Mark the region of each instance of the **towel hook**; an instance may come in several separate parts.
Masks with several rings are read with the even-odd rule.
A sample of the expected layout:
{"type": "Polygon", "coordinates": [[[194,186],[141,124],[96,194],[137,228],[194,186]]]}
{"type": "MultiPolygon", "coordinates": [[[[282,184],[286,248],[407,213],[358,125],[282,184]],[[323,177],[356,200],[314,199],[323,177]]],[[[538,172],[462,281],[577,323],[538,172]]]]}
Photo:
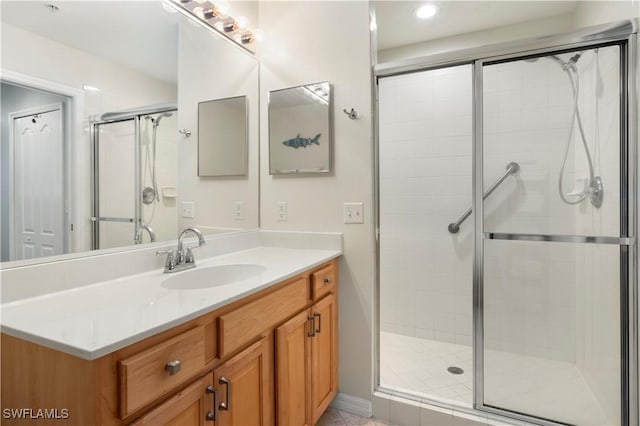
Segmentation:
{"type": "Polygon", "coordinates": [[[177,131],[185,137],[188,138],[190,137],[192,133],[191,130],[185,129],[181,129],[177,131]]]}
{"type": "Polygon", "coordinates": [[[350,119],[354,120],[358,118],[358,115],[356,111],[355,111],[352,107],[350,111],[347,111],[347,109],[343,109],[343,111],[350,119]]]}

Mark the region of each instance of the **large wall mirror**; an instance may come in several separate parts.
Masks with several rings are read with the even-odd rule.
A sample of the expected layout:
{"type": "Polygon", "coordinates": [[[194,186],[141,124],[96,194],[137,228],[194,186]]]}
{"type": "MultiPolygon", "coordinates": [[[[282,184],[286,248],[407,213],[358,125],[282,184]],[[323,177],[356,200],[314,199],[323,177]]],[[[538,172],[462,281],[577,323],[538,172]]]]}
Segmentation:
{"type": "MultiPolygon", "coordinates": [[[[138,244],[173,240],[184,227],[194,226],[209,234],[258,228],[258,64],[255,57],[186,15],[169,2],[157,1],[56,1],[46,5],[40,2],[6,1],[1,2],[1,94],[2,107],[1,196],[1,259],[4,267],[12,266],[3,262],[33,259],[28,262],[47,261],[46,256],[74,253],[90,254],[93,249],[131,248],[138,244]],[[246,117],[245,171],[242,176],[213,179],[198,176],[198,104],[207,100],[244,97],[246,117]]],[[[243,15],[248,7],[257,10],[257,2],[242,2],[243,15]]]]}

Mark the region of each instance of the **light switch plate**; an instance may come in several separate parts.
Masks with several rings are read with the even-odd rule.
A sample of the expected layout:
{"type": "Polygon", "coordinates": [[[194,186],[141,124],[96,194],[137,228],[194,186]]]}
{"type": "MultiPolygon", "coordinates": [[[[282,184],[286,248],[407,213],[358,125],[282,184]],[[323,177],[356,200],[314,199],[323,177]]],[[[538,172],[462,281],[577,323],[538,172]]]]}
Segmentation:
{"type": "Polygon", "coordinates": [[[285,202],[278,202],[277,205],[277,213],[278,221],[282,222],[286,222],[287,220],[287,203],[285,202]]]}
{"type": "Polygon", "coordinates": [[[244,202],[238,201],[237,200],[234,204],[233,213],[234,220],[243,220],[245,219],[244,214],[244,202]]]}
{"type": "Polygon", "coordinates": [[[183,201],[181,205],[182,206],[182,210],[181,215],[183,218],[194,218],[195,210],[194,202],[190,201],[183,201]]]}
{"type": "Polygon", "coordinates": [[[357,202],[355,203],[344,203],[344,208],[343,212],[344,216],[344,224],[360,224],[364,223],[363,210],[363,202],[357,202]]]}

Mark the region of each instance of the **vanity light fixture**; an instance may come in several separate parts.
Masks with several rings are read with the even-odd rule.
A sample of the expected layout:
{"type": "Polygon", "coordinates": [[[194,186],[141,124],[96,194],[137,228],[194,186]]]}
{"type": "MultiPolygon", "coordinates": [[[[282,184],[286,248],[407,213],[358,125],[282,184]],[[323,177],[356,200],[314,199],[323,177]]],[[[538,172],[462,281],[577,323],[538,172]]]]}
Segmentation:
{"type": "Polygon", "coordinates": [[[162,0],[166,3],[169,3],[175,8],[188,16],[196,19],[194,21],[213,29],[219,34],[223,35],[229,40],[243,47],[250,52],[254,53],[255,49],[254,43],[262,39],[262,32],[256,29],[252,31],[248,28],[249,20],[246,16],[240,16],[234,19],[229,13],[229,2],[225,0],[218,0],[214,2],[206,0],[162,0]]]}
{"type": "Polygon", "coordinates": [[[422,19],[427,19],[432,17],[436,15],[438,11],[438,7],[436,5],[432,4],[425,4],[416,10],[415,15],[417,18],[422,19]]]}

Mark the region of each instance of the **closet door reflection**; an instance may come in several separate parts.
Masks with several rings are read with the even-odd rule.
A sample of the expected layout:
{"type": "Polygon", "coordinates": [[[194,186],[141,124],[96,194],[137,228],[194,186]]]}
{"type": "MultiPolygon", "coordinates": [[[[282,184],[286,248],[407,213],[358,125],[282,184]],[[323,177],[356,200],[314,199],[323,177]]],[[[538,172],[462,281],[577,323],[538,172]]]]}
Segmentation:
{"type": "Polygon", "coordinates": [[[485,65],[482,70],[483,178],[485,190],[504,173],[506,164],[517,162],[519,170],[507,178],[483,203],[484,248],[483,275],[483,405],[562,423],[581,425],[621,424],[621,355],[620,350],[621,234],[620,163],[621,143],[620,112],[620,46],[608,46],[485,65]]]}

